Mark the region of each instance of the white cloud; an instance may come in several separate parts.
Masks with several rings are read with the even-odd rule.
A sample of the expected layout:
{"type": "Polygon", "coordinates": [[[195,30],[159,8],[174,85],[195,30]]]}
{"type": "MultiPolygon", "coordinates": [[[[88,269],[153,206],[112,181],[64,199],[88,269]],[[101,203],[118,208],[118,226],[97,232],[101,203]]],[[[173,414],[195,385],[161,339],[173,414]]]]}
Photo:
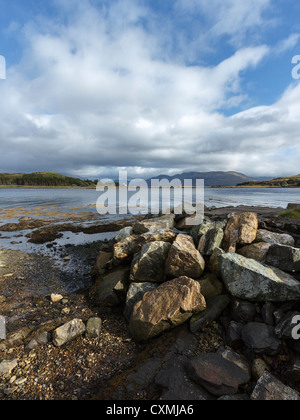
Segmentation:
{"type": "MultiPolygon", "coordinates": [[[[11,171],[52,170],[88,177],[110,176],[121,167],[131,168],[132,174],[150,175],[188,170],[235,170],[252,174],[277,174],[279,164],[285,161],[276,155],[288,147],[294,147],[294,154],[287,166],[290,170],[295,169],[300,156],[296,145],[291,146],[291,139],[299,130],[298,86],[291,86],[279,101],[272,106],[248,110],[229,119],[220,113],[220,109],[240,104],[247,98],[242,88],[241,72],[257,67],[270,51],[269,47],[262,45],[237,49],[233,55],[213,66],[188,66],[178,58],[162,55],[161,35],[164,40],[164,27],[161,32],[148,31],[142,21],[149,12],[140,2],[126,1],[108,3],[101,9],[94,9],[87,0],[70,9],[70,2],[59,1],[70,13],[68,23],[42,20],[42,25],[27,25],[24,30],[27,47],[22,61],[14,68],[10,68],[6,83],[0,85],[1,104],[0,137],[1,149],[8,152],[0,156],[1,170],[11,171]]],[[[221,20],[223,7],[219,1],[212,0],[217,13],[212,30],[215,36],[226,33],[233,37],[255,26],[269,0],[254,1],[252,13],[248,16],[250,6],[240,6],[241,2],[225,0],[230,6],[228,12],[235,27],[227,27],[221,20]],[[235,20],[237,12],[240,18],[235,20]]]]}

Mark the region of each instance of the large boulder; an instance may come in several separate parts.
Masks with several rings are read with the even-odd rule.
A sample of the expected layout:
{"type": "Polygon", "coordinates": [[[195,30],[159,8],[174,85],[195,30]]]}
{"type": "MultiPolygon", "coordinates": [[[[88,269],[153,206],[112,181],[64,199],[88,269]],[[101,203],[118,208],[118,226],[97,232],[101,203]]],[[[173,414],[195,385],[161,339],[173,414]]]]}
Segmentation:
{"type": "Polygon", "coordinates": [[[201,354],[191,359],[187,366],[187,370],[190,378],[198,384],[204,387],[207,391],[216,396],[235,395],[238,391],[240,386],[249,382],[251,377],[248,364],[237,354],[231,351],[221,349],[216,353],[201,354]]]}
{"type": "Polygon", "coordinates": [[[276,336],[274,327],[261,323],[252,322],[245,325],[242,330],[241,333],[243,341],[246,346],[257,354],[264,354],[275,355],[279,350],[281,344],[281,340],[276,336]]]}
{"type": "Polygon", "coordinates": [[[204,219],[202,223],[199,225],[193,226],[191,230],[190,229],[190,233],[194,240],[196,246],[198,249],[199,242],[202,236],[210,230],[216,228],[221,228],[223,231],[226,225],[226,222],[218,221],[214,222],[210,220],[206,219],[204,219]]]}
{"type": "Polygon", "coordinates": [[[251,400],[262,401],[287,401],[291,400],[293,401],[300,400],[300,396],[296,391],[289,387],[285,385],[270,373],[266,371],[263,376],[259,379],[253,392],[251,396],[251,400]]]}
{"type": "Polygon", "coordinates": [[[148,283],[131,283],[128,290],[126,300],[126,304],[125,308],[124,313],[125,318],[129,321],[134,307],[137,302],[141,301],[145,293],[146,293],[153,290],[158,287],[158,283],[150,283],[146,282],[148,283]]]}
{"type": "Polygon", "coordinates": [[[91,290],[91,294],[94,299],[98,305],[110,307],[116,306],[125,300],[128,287],[129,279],[129,268],[122,268],[108,274],[104,276],[99,278],[91,290]]]}
{"type": "Polygon", "coordinates": [[[157,241],[158,242],[153,242],[144,245],[139,253],[135,255],[131,266],[130,281],[135,283],[142,282],[160,283],[164,282],[166,278],[165,273],[165,266],[166,262],[171,246],[171,244],[167,242],[157,241]]]}
{"type": "Polygon", "coordinates": [[[193,240],[189,235],[179,234],[173,244],[168,255],[166,263],[166,275],[173,278],[177,277],[186,276],[191,278],[196,279],[200,278],[205,268],[205,262],[203,258],[199,252],[195,247],[193,240]]]}
{"type": "Polygon", "coordinates": [[[268,230],[263,229],[259,229],[257,232],[257,236],[256,237],[255,242],[265,242],[271,244],[279,244],[291,246],[295,246],[295,241],[293,237],[291,235],[287,234],[282,234],[268,231],[268,230]]]}
{"type": "Polygon", "coordinates": [[[198,249],[202,256],[211,256],[216,248],[220,248],[223,240],[224,234],[223,229],[218,227],[214,227],[214,228],[208,230],[201,238],[199,242],[198,249]]]}
{"type": "Polygon", "coordinates": [[[238,214],[233,215],[229,220],[225,229],[224,236],[223,247],[226,252],[235,253],[237,245],[245,245],[253,243],[256,238],[257,234],[258,226],[258,219],[256,213],[247,212],[246,213],[238,214]]]}
{"type": "Polygon", "coordinates": [[[300,283],[292,276],[278,269],[264,265],[254,260],[246,258],[237,254],[224,254],[219,256],[221,275],[226,287],[233,296],[241,299],[258,302],[280,302],[300,300],[300,283]]]}
{"type": "Polygon", "coordinates": [[[205,310],[206,306],[205,300],[201,293],[199,282],[186,277],[182,277],[162,284],[154,290],[146,293],[141,300],[135,306],[130,320],[129,329],[132,336],[136,341],[145,341],[157,336],[163,332],[184,323],[195,314],[205,310]]]}
{"type": "Polygon", "coordinates": [[[293,272],[300,272],[300,249],[285,245],[273,244],[275,245],[271,245],[266,257],[266,263],[270,265],[286,271],[293,272]]]}

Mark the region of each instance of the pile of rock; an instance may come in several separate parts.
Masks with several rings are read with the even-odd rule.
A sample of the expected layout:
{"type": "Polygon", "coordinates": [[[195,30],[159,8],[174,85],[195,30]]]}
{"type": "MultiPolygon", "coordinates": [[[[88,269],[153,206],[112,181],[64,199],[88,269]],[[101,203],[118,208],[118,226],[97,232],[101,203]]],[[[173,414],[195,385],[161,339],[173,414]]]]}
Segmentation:
{"type": "MultiPolygon", "coordinates": [[[[227,220],[213,221],[206,217],[201,224],[188,230],[183,219],[177,226],[175,216],[171,215],[139,221],[131,228],[126,228],[117,234],[113,249],[101,250],[94,268],[95,281],[90,294],[98,305],[112,306],[124,304],[124,314],[128,321],[131,335],[138,342],[145,342],[176,326],[189,322],[191,332],[196,335],[211,322],[216,321],[221,325],[228,352],[201,354],[189,362],[186,368],[190,378],[215,396],[238,394],[241,386],[260,379],[251,398],[258,399],[264,394],[264,399],[273,398],[272,387],[270,393],[259,390],[273,382],[285,387],[278,379],[264,373],[273,368],[270,358],[279,355],[291,362],[282,373],[283,380],[290,383],[300,382],[298,353],[300,349],[300,343],[292,338],[295,317],[300,315],[300,282],[295,278],[300,271],[300,249],[295,247],[294,238],[287,234],[280,234],[260,229],[257,215],[252,213],[230,215],[227,220]],[[257,366],[263,366],[258,375],[257,366]]],[[[293,399],[299,395],[292,390],[285,394],[293,399]]]]}

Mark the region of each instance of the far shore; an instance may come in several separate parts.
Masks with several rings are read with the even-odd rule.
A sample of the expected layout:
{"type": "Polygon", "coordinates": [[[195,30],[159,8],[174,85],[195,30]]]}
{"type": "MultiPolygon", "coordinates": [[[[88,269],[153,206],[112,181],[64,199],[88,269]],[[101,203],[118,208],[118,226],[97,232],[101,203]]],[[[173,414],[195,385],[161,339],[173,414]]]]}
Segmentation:
{"type": "MultiPolygon", "coordinates": [[[[69,189],[86,190],[84,189],[96,190],[96,186],[88,186],[84,187],[74,186],[29,186],[7,185],[0,185],[0,189],[69,189]]],[[[291,189],[300,188],[296,186],[287,187],[271,186],[264,186],[260,185],[254,186],[222,186],[216,185],[218,186],[205,186],[205,188],[210,189],[291,189]]],[[[116,186],[117,189],[122,188],[128,188],[125,186],[116,186]]],[[[191,187],[184,187],[188,188],[197,189],[196,185],[191,187]]],[[[168,186],[164,187],[163,185],[158,188],[171,188],[168,186]]],[[[145,187],[139,187],[142,188],[152,188],[151,186],[145,187]]],[[[179,187],[170,187],[173,188],[182,188],[181,186],[179,187]]],[[[106,187],[105,185],[102,187],[106,187]]],[[[153,187],[156,189],[157,187],[153,187]]]]}

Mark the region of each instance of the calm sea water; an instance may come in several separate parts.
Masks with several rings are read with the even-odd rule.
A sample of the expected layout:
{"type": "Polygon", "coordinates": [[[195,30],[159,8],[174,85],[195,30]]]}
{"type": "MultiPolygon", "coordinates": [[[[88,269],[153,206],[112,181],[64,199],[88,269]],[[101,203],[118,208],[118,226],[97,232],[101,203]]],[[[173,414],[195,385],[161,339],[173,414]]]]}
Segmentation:
{"type": "MultiPolygon", "coordinates": [[[[71,216],[75,216],[79,219],[72,218],[72,223],[106,223],[113,220],[125,218],[123,214],[101,216],[97,214],[96,203],[101,194],[95,190],[85,189],[0,189],[0,225],[13,222],[17,222],[20,217],[27,216],[35,218],[49,218],[52,222],[66,220],[71,216]]],[[[285,208],[288,203],[300,203],[300,189],[220,189],[206,188],[204,196],[206,205],[219,207],[245,205],[252,206],[278,207],[285,208]]],[[[30,231],[0,233],[0,246],[7,248],[31,252],[48,252],[45,246],[30,244],[26,236],[30,231]]],[[[57,245],[63,246],[67,244],[77,245],[107,239],[114,238],[114,233],[91,234],[64,232],[62,237],[56,240],[57,245]]],[[[140,204],[147,208],[150,201],[140,204]]]]}
{"type": "MultiPolygon", "coordinates": [[[[87,211],[96,212],[96,202],[100,195],[96,190],[82,189],[0,189],[0,211],[14,208],[25,209],[40,209],[45,208],[49,210],[53,209],[57,210],[76,211],[87,211]]],[[[265,188],[231,189],[205,188],[205,204],[208,206],[214,206],[219,207],[245,205],[286,208],[288,203],[300,203],[300,189],[271,189],[265,188]]]]}

